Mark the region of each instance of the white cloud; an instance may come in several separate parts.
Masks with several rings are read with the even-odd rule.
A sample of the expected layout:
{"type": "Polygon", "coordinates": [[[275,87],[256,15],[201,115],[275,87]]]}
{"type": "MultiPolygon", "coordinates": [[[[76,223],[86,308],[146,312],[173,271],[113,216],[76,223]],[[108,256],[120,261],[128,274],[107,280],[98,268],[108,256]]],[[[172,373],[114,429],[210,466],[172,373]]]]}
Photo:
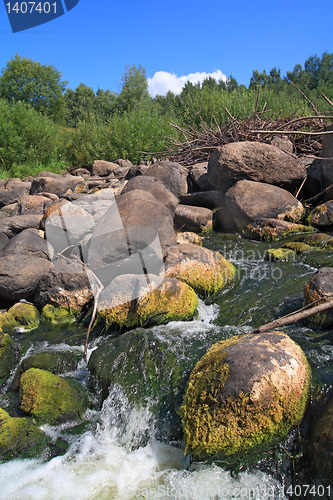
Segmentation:
{"type": "Polygon", "coordinates": [[[178,76],[174,73],[167,72],[163,71],[159,71],[154,74],[152,78],[148,78],[148,89],[151,96],[154,97],[157,95],[165,95],[168,91],[172,91],[175,94],[179,94],[186,83],[189,81],[194,84],[198,83],[202,83],[206,78],[211,77],[217,81],[221,80],[226,81],[227,79],[226,75],[222,73],[219,69],[211,73],[201,72],[191,73],[187,75],[178,76]]]}

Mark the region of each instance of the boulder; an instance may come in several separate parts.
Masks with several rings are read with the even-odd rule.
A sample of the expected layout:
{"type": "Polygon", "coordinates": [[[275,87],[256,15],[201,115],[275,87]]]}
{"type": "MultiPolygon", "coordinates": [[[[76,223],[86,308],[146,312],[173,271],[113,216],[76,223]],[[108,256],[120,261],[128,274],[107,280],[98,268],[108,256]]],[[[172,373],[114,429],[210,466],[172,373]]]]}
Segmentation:
{"type": "Polygon", "coordinates": [[[177,233],[177,244],[186,243],[191,243],[197,245],[202,246],[202,238],[197,233],[191,232],[181,232],[177,233]]]}
{"type": "Polygon", "coordinates": [[[256,240],[261,241],[276,241],[286,236],[291,234],[304,233],[311,233],[315,232],[315,228],[308,226],[293,223],[282,220],[261,218],[263,219],[258,219],[254,222],[246,226],[242,233],[247,238],[256,240]]]}
{"type": "Polygon", "coordinates": [[[292,155],[294,151],[294,147],[292,142],[291,141],[288,137],[280,136],[275,136],[270,140],[270,144],[280,149],[286,153],[292,155]]]}
{"type": "Polygon", "coordinates": [[[208,191],[190,193],[186,195],[181,196],[179,200],[182,205],[188,205],[207,208],[212,210],[223,206],[224,204],[224,192],[216,190],[206,190],[208,191]]]}
{"type": "Polygon", "coordinates": [[[128,180],[136,176],[140,176],[145,174],[148,170],[150,167],[146,165],[137,165],[139,166],[134,166],[130,167],[128,172],[126,175],[125,179],[128,180]]]}
{"type": "Polygon", "coordinates": [[[15,254],[24,254],[47,259],[52,260],[54,252],[51,244],[47,242],[44,238],[40,237],[34,230],[30,229],[26,229],[21,232],[9,240],[5,246],[0,254],[0,258],[6,255],[15,254]]]}
{"type": "Polygon", "coordinates": [[[286,261],[291,262],[295,261],[296,254],[293,250],[285,248],[279,248],[275,249],[271,248],[267,249],[264,255],[264,258],[269,261],[272,262],[286,261]]]}
{"type": "Polygon", "coordinates": [[[0,231],[6,235],[11,238],[22,231],[29,228],[38,229],[40,228],[41,223],[43,216],[42,214],[26,214],[22,215],[12,216],[2,218],[0,221],[0,231]]]}
{"type": "Polygon", "coordinates": [[[202,162],[196,164],[192,166],[189,175],[191,183],[191,192],[202,191],[210,191],[215,188],[209,183],[207,171],[208,169],[208,162],[202,162]]]}
{"type": "Polygon", "coordinates": [[[164,205],[165,205],[173,214],[178,204],[178,198],[165,187],[165,186],[159,179],[146,175],[131,178],[121,192],[124,194],[133,190],[138,189],[151,193],[158,201],[164,205]]]}
{"type": "Polygon", "coordinates": [[[181,195],[187,194],[187,179],[188,171],[178,163],[173,162],[169,161],[160,161],[149,167],[144,175],[155,177],[161,181],[169,191],[170,191],[179,199],[181,195]]]}
{"type": "Polygon", "coordinates": [[[0,251],[1,253],[4,247],[5,247],[9,240],[8,236],[4,233],[2,232],[0,232],[0,251]]]}
{"type": "Polygon", "coordinates": [[[36,288],[40,280],[44,279],[51,269],[53,265],[47,259],[23,254],[11,254],[0,257],[0,297],[3,298],[16,301],[21,299],[28,298],[34,295],[36,288]]]}
{"type": "Polygon", "coordinates": [[[126,328],[126,329],[144,325],[166,323],[170,321],[184,321],[192,319],[194,315],[198,304],[198,300],[194,291],[186,284],[176,279],[167,278],[161,282],[160,278],[152,276],[126,275],[121,275],[114,279],[107,288],[102,291],[98,303],[98,318],[104,322],[107,327],[126,328]]]}
{"type": "Polygon", "coordinates": [[[216,189],[221,189],[225,192],[229,189],[238,181],[243,180],[247,180],[271,184],[288,190],[292,191],[299,187],[306,175],[306,169],[304,165],[291,155],[272,145],[259,142],[251,142],[246,141],[226,144],[216,149],[210,157],[208,164],[208,179],[211,185],[216,189]]]}
{"type": "MultiPolygon", "coordinates": [[[[315,302],[319,304],[333,299],[333,268],[329,267],[323,267],[315,273],[305,287],[304,294],[305,305],[315,302]]],[[[316,314],[308,318],[308,323],[315,328],[330,328],[333,324],[333,308],[316,314]]]]}
{"type": "Polygon", "coordinates": [[[76,314],[93,299],[93,294],[87,274],[81,263],[75,260],[72,261],[60,259],[55,262],[53,267],[37,285],[34,298],[34,302],[39,308],[43,308],[47,304],[65,309],[72,314],[76,314]]]}
{"type": "Polygon", "coordinates": [[[8,311],[0,313],[0,327],[2,331],[7,332],[14,332],[19,329],[28,330],[35,328],[39,325],[40,314],[37,308],[32,304],[24,302],[18,302],[8,309],[8,311]]]}
{"type": "Polygon", "coordinates": [[[92,175],[95,176],[105,177],[112,173],[117,169],[119,165],[115,163],[102,160],[95,160],[92,166],[92,175]]]}
{"type": "Polygon", "coordinates": [[[87,393],[78,382],[70,379],[65,379],[48,371],[35,368],[31,368],[22,374],[20,386],[20,408],[26,413],[32,415],[38,424],[50,424],[52,425],[70,420],[78,419],[82,417],[89,404],[87,393]]]}
{"type": "Polygon", "coordinates": [[[322,228],[329,230],[333,230],[333,201],[328,201],[316,207],[310,214],[309,220],[312,225],[321,229],[322,228]]]}
{"type": "Polygon", "coordinates": [[[9,335],[2,332],[0,332],[0,386],[7,380],[10,375],[11,371],[14,367],[14,357],[15,359],[14,350],[14,345],[13,341],[9,335]]]}
{"type": "Polygon", "coordinates": [[[190,286],[198,293],[205,296],[213,295],[222,289],[225,285],[231,281],[236,271],[234,266],[217,252],[189,243],[182,243],[169,249],[165,262],[166,276],[176,278],[186,283],[190,286]]]}
{"type": "Polygon", "coordinates": [[[17,202],[26,195],[28,194],[30,187],[30,183],[24,182],[19,179],[9,179],[6,184],[0,187],[0,208],[7,205],[12,203],[17,202]]]}
{"type": "Polygon", "coordinates": [[[46,210],[52,203],[51,199],[45,196],[41,195],[25,195],[18,201],[16,209],[13,211],[12,215],[38,214],[44,214],[46,210]]]}
{"type": "Polygon", "coordinates": [[[280,220],[287,220],[294,223],[299,221],[303,215],[305,210],[303,206],[292,194],[285,190],[272,185],[253,181],[244,180],[236,183],[226,194],[226,204],[229,211],[232,215],[239,230],[243,229],[252,221],[262,218],[272,218],[280,220]]]}
{"type": "Polygon", "coordinates": [[[37,176],[32,183],[30,191],[30,195],[35,195],[46,192],[56,194],[57,196],[61,196],[65,194],[68,190],[84,192],[86,189],[86,185],[85,181],[82,177],[78,176],[67,175],[63,176],[55,174],[54,176],[50,176],[49,173],[47,177],[37,176]]]}
{"type": "Polygon", "coordinates": [[[310,382],[310,369],[302,349],[285,334],[280,332],[271,332],[256,335],[252,334],[237,336],[216,343],[198,362],[191,373],[181,410],[185,439],[186,451],[199,460],[211,457],[220,458],[241,454],[242,460],[246,453],[285,439],[291,428],[299,423],[303,416],[306,407],[310,382]]]}
{"type": "Polygon", "coordinates": [[[185,231],[198,232],[206,231],[212,229],[213,221],[213,211],[206,208],[179,204],[176,209],[174,223],[176,228],[185,231]]]}

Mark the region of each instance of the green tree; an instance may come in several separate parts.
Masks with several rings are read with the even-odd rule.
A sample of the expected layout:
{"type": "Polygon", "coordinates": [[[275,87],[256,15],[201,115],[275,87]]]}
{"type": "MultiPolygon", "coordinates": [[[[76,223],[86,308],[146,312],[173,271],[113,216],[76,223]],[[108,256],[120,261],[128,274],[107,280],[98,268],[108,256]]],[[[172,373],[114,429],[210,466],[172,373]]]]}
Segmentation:
{"type": "Polygon", "coordinates": [[[78,121],[83,120],[89,115],[94,114],[96,107],[96,99],[95,94],[92,88],[88,87],[82,83],[74,90],[69,89],[66,90],[65,96],[67,111],[67,117],[66,122],[69,126],[74,127],[77,125],[78,121]]]}
{"type": "Polygon", "coordinates": [[[135,65],[127,65],[125,73],[122,76],[122,89],[116,100],[116,107],[120,112],[131,111],[143,100],[149,101],[150,97],[148,91],[148,84],[145,69],[140,66],[136,67],[135,65]]]}
{"type": "Polygon", "coordinates": [[[7,62],[6,67],[3,68],[0,77],[0,96],[6,99],[10,102],[15,102],[20,101],[31,105],[35,110],[44,114],[50,117],[56,122],[62,122],[66,115],[66,108],[65,99],[63,93],[65,89],[67,82],[61,80],[62,75],[53,65],[43,65],[39,62],[34,61],[28,58],[22,57],[16,54],[14,58],[7,62]]]}

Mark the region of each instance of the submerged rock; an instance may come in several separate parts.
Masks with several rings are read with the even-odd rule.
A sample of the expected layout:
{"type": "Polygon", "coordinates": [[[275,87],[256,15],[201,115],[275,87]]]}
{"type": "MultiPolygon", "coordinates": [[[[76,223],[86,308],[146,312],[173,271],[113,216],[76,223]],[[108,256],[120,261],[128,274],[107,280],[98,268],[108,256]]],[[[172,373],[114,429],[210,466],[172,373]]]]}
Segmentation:
{"type": "Polygon", "coordinates": [[[20,392],[21,409],[25,412],[32,415],[39,424],[45,423],[54,424],[62,422],[81,418],[88,406],[89,402],[87,393],[79,383],[73,380],[65,379],[48,371],[35,368],[31,368],[21,375],[20,392]]]}
{"type": "MultiPolygon", "coordinates": [[[[319,305],[321,303],[333,299],[333,268],[329,267],[323,267],[315,273],[305,287],[304,293],[305,305],[315,302],[319,305]]],[[[327,328],[333,325],[333,308],[325,310],[312,316],[307,319],[308,323],[315,328],[327,328]]]]}
{"type": "Polygon", "coordinates": [[[295,253],[293,250],[285,248],[281,248],[273,249],[267,249],[265,253],[265,259],[271,261],[275,262],[282,261],[294,261],[295,259],[295,253]]]}
{"type": "Polygon", "coordinates": [[[246,453],[256,448],[285,438],[292,426],[298,424],[302,418],[307,402],[310,378],[310,369],[304,354],[300,347],[284,334],[279,331],[255,335],[251,334],[238,336],[216,343],[201,359],[196,365],[190,376],[181,411],[187,451],[196,459],[204,459],[209,457],[222,458],[240,453],[246,453]]]}
{"type": "Polygon", "coordinates": [[[11,370],[14,366],[14,346],[13,341],[9,335],[4,333],[0,332],[0,385],[2,385],[8,378],[10,374],[11,370]]]}

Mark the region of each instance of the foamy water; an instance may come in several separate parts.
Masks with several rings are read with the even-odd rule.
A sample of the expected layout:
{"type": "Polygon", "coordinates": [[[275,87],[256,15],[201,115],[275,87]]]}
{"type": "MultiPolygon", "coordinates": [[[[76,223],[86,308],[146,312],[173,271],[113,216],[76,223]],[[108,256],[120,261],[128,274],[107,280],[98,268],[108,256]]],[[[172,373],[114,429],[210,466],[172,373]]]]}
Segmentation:
{"type": "MultiPolygon", "coordinates": [[[[114,386],[109,396],[104,402],[101,412],[88,411],[87,417],[97,423],[95,431],[89,431],[79,436],[72,436],[69,449],[64,456],[54,458],[45,464],[31,459],[14,460],[0,465],[0,498],[4,500],[57,500],[112,499],[117,500],[148,499],[211,500],[250,499],[260,500],[271,499],[280,500],[285,499],[282,486],[270,476],[259,471],[254,473],[240,473],[237,479],[231,477],[230,473],[215,465],[190,464],[182,449],[155,440],[155,422],[149,408],[136,408],[131,405],[121,387],[114,386]]],[[[164,329],[181,328],[184,335],[196,334],[212,327],[211,323],[218,313],[218,307],[199,304],[199,319],[188,323],[172,323],[164,327],[156,327],[157,334],[164,329]]],[[[43,430],[55,440],[62,435],[66,435],[66,425],[56,427],[44,426],[43,430]]]]}

